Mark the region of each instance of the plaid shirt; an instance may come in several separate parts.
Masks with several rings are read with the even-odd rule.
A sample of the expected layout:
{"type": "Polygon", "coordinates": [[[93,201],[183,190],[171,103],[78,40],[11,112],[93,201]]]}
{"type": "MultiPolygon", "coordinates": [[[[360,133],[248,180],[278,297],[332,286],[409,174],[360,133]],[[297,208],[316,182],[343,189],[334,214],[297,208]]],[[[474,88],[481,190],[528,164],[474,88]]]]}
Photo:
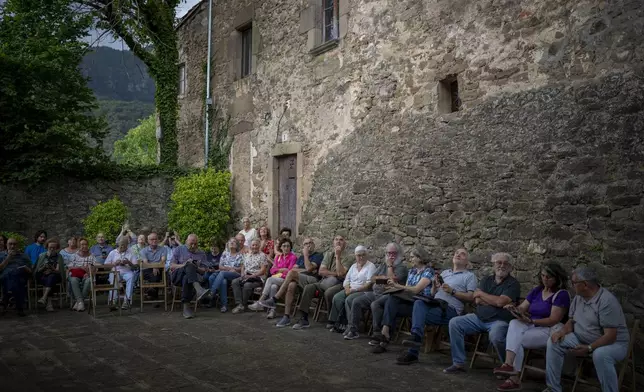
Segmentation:
{"type": "Polygon", "coordinates": [[[409,269],[406,286],[415,286],[419,283],[422,278],[426,278],[430,280],[430,282],[419,294],[427,297],[431,297],[432,280],[434,276],[434,270],[430,267],[426,267],[421,271],[416,268],[409,269]]]}

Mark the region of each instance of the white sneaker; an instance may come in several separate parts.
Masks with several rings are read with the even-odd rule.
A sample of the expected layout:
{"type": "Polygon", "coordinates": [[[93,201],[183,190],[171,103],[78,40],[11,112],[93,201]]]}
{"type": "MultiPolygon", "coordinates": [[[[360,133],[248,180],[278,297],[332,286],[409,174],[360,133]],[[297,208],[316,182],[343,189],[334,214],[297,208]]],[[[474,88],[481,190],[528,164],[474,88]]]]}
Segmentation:
{"type": "Polygon", "coordinates": [[[72,309],[74,311],[78,311],[78,307],[80,302],[78,301],[76,301],[73,306],[72,309]]]}
{"type": "Polygon", "coordinates": [[[266,317],[268,319],[273,319],[277,316],[276,315],[275,309],[270,309],[266,317]]]}
{"type": "Polygon", "coordinates": [[[232,311],[233,314],[236,314],[244,312],[244,306],[240,304],[241,305],[237,305],[232,311]]]}
{"type": "Polygon", "coordinates": [[[128,301],[124,301],[121,307],[122,310],[128,310],[130,307],[130,305],[128,301]]]}
{"type": "Polygon", "coordinates": [[[39,304],[46,305],[47,300],[45,299],[47,298],[43,297],[39,299],[38,302],[39,304]]]}
{"type": "Polygon", "coordinates": [[[256,311],[262,311],[264,308],[258,303],[260,302],[254,302],[254,303],[248,306],[249,310],[256,311]]]}
{"type": "Polygon", "coordinates": [[[46,306],[46,311],[50,312],[54,312],[54,309],[52,304],[50,303],[49,302],[46,306]]]}
{"type": "Polygon", "coordinates": [[[80,301],[78,302],[78,306],[76,310],[80,312],[81,312],[85,311],[85,307],[84,302],[80,301]]]}

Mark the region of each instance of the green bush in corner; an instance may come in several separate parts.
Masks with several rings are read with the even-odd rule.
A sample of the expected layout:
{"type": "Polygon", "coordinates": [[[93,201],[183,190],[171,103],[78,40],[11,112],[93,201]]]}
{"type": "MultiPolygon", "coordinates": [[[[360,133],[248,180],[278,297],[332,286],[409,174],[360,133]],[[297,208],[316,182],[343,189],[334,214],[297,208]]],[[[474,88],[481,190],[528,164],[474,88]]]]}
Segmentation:
{"type": "Polygon", "coordinates": [[[174,192],[171,196],[171,206],[169,216],[169,224],[171,229],[179,232],[184,240],[191,233],[197,234],[199,238],[199,245],[203,248],[208,248],[211,238],[223,239],[225,235],[225,229],[230,220],[230,186],[231,174],[226,171],[217,171],[210,169],[184,177],[178,178],[175,182],[174,192]]]}
{"type": "Polygon", "coordinates": [[[14,232],[2,231],[1,230],[0,235],[4,235],[7,239],[10,238],[14,238],[17,242],[18,249],[23,250],[28,245],[27,238],[20,234],[14,232]]]}
{"type": "Polygon", "coordinates": [[[129,212],[127,208],[116,195],[112,199],[105,202],[100,202],[95,206],[91,208],[90,213],[82,222],[84,226],[84,232],[90,242],[90,246],[95,243],[97,234],[101,231],[104,235],[107,242],[113,245],[120,231],[122,226],[128,218],[129,212]]]}

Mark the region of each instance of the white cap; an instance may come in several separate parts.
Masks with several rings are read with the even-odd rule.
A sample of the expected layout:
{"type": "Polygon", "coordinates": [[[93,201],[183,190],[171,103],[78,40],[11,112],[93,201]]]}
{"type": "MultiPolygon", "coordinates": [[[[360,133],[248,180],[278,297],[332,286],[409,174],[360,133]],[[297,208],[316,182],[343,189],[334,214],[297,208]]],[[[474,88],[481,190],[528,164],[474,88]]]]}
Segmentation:
{"type": "Polygon", "coordinates": [[[367,248],[365,246],[359,245],[355,248],[355,254],[362,253],[367,253],[367,248]]]}

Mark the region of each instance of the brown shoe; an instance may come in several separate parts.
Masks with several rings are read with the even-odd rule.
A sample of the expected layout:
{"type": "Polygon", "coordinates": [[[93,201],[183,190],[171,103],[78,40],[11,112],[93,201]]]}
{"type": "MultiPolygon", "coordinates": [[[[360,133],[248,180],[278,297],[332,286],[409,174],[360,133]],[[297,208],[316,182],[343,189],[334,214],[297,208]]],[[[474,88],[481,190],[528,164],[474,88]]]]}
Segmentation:
{"type": "Polygon", "coordinates": [[[494,375],[510,376],[514,376],[519,374],[519,372],[515,371],[514,367],[513,366],[506,363],[503,363],[502,365],[494,369],[493,372],[494,375]]]}

